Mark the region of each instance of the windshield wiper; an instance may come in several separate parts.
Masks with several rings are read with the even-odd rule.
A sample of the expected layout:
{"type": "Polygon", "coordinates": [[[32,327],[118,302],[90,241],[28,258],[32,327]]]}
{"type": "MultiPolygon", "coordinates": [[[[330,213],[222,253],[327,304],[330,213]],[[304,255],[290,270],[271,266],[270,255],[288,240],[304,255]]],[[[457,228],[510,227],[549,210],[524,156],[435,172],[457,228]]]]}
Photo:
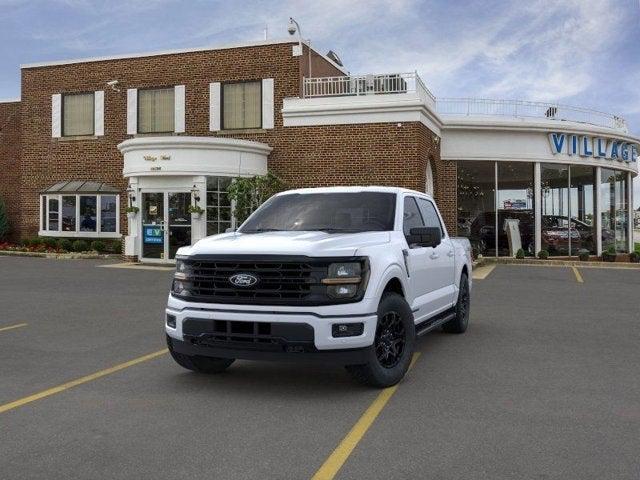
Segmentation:
{"type": "Polygon", "coordinates": [[[308,231],[320,231],[328,233],[360,233],[363,231],[361,230],[355,229],[335,228],[331,227],[328,227],[324,228],[315,228],[308,231]]]}

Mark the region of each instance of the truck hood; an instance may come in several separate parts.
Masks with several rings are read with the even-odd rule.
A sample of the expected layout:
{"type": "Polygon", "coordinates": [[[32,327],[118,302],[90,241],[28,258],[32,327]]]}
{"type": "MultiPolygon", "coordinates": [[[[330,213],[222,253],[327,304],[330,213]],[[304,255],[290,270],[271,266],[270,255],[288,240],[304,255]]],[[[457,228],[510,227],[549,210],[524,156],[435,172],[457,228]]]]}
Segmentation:
{"type": "Polygon", "coordinates": [[[282,232],[269,232],[252,234],[232,233],[222,234],[204,238],[192,246],[180,248],[176,254],[181,255],[248,255],[252,254],[261,255],[281,255],[328,256],[351,256],[356,255],[359,248],[387,243],[390,241],[390,232],[370,232],[338,234],[315,231],[284,231],[282,232]]]}

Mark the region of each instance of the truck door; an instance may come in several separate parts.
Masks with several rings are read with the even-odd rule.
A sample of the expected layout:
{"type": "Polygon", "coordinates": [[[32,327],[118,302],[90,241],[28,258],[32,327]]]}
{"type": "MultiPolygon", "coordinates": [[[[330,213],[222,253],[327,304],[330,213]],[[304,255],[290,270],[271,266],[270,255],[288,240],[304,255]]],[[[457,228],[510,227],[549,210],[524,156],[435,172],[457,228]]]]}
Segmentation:
{"type": "MultiPolygon", "coordinates": [[[[429,257],[431,249],[417,245],[406,244],[408,248],[405,251],[407,267],[409,274],[409,283],[411,290],[412,302],[410,303],[417,323],[427,318],[434,313],[433,297],[432,293],[438,289],[435,277],[431,273],[429,268],[431,259],[429,257]]],[[[418,206],[416,197],[410,196],[405,196],[403,210],[403,232],[406,239],[410,234],[410,229],[417,227],[424,227],[425,225],[422,215],[418,206]]]]}
{"type": "Polygon", "coordinates": [[[428,199],[419,197],[417,200],[420,211],[427,227],[439,228],[441,232],[442,241],[437,247],[427,247],[428,265],[428,273],[433,290],[430,292],[431,302],[434,312],[438,313],[451,307],[455,294],[456,285],[455,274],[455,254],[453,243],[446,233],[444,229],[434,204],[428,199]]]}

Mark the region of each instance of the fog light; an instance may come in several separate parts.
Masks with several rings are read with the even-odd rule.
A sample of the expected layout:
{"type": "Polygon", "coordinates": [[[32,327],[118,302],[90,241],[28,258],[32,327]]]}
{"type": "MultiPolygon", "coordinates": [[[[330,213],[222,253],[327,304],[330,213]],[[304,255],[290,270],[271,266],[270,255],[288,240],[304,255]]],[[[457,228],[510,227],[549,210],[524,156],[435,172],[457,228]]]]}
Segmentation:
{"type": "Polygon", "coordinates": [[[342,285],[332,285],[328,287],[328,295],[333,298],[350,298],[356,295],[358,285],[352,284],[344,284],[342,285]]]}
{"type": "Polygon", "coordinates": [[[176,328],[176,317],[173,315],[167,314],[166,317],[166,324],[167,326],[172,328],[176,328]]]}
{"type": "Polygon", "coordinates": [[[347,337],[358,336],[363,334],[364,328],[364,323],[350,323],[348,324],[332,324],[332,335],[334,338],[347,337]]]}

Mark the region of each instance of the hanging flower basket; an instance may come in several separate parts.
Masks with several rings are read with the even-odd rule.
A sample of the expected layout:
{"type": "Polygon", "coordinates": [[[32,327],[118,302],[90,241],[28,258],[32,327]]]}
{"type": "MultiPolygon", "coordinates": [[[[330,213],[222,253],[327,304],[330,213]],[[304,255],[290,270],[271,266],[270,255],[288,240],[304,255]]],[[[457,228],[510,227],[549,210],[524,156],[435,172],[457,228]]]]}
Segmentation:
{"type": "Polygon", "coordinates": [[[204,211],[201,207],[192,205],[188,207],[188,211],[192,216],[193,219],[200,219],[200,218],[204,212],[204,211]]]}
{"type": "Polygon", "coordinates": [[[130,206],[126,208],[127,217],[130,219],[134,219],[139,211],[139,208],[135,206],[130,206]]]}

